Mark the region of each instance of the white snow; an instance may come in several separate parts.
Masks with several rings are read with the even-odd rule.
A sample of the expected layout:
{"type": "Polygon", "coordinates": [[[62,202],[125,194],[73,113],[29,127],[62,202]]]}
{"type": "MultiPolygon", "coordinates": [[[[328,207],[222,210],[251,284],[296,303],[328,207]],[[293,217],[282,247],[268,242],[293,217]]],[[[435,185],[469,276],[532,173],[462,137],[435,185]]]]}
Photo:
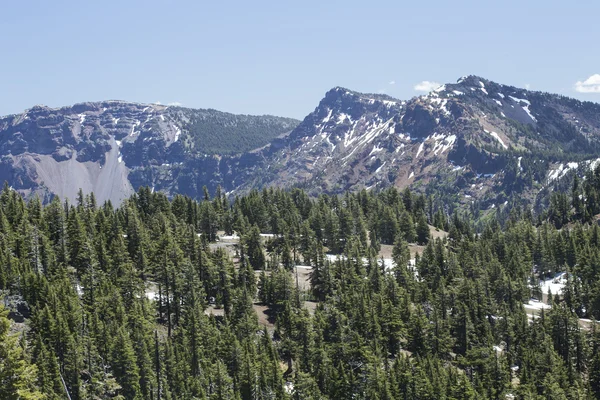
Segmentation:
{"type": "Polygon", "coordinates": [[[493,131],[492,132],[485,130],[486,133],[488,133],[500,143],[504,149],[508,149],[508,147],[503,141],[497,133],[493,131]]]}
{"type": "Polygon", "coordinates": [[[423,150],[424,144],[424,140],[420,145],[418,149],[418,151],[415,158],[418,158],[420,154],[423,150]]]}
{"type": "Polygon", "coordinates": [[[502,102],[496,99],[494,100],[501,108],[502,106],[502,102]]]}
{"type": "Polygon", "coordinates": [[[558,295],[562,294],[562,292],[565,286],[567,278],[565,272],[559,272],[554,277],[544,280],[540,280],[540,288],[543,294],[547,294],[549,289],[553,296],[554,295],[558,295]]]}
{"type": "Polygon", "coordinates": [[[529,116],[534,122],[537,122],[537,120],[532,114],[529,109],[529,105],[525,105],[527,106],[522,106],[523,109],[529,116]]]}
{"type": "Polygon", "coordinates": [[[523,157],[521,156],[519,157],[518,158],[518,167],[522,173],[523,169],[521,165],[521,161],[523,157]]]}
{"type": "Polygon", "coordinates": [[[82,126],[86,118],[86,115],[82,113],[83,114],[78,114],[79,118],[79,121],[82,126]]]}
{"type": "MultiPolygon", "coordinates": [[[[456,135],[450,135],[446,137],[442,136],[443,140],[439,141],[436,140],[436,142],[433,151],[434,155],[438,155],[438,153],[443,153],[447,150],[453,146],[456,140],[456,135]]],[[[437,139],[436,135],[434,135],[434,139],[437,139]]]]}
{"type": "Polygon", "coordinates": [[[118,162],[121,163],[123,159],[122,160],[122,155],[120,154],[119,153],[118,162]]]}
{"type": "Polygon", "coordinates": [[[489,95],[486,89],[485,88],[481,88],[479,89],[487,95],[489,95]]]}
{"type": "Polygon", "coordinates": [[[175,130],[175,137],[173,142],[177,142],[181,134],[181,129],[175,125],[173,125],[173,127],[175,130]]]}
{"type": "Polygon", "coordinates": [[[121,147],[122,146],[122,142],[119,140],[114,141],[116,142],[117,146],[121,147]]]}
{"type": "Polygon", "coordinates": [[[328,115],[323,119],[322,123],[324,124],[330,121],[333,111],[333,109],[329,109],[328,115]]]}
{"type": "Polygon", "coordinates": [[[506,118],[506,115],[502,112],[501,111],[501,116],[505,118],[506,118]]]}
{"type": "Polygon", "coordinates": [[[463,95],[464,93],[460,91],[456,90],[453,90],[453,93],[458,96],[463,95]]]}
{"type": "Polygon", "coordinates": [[[238,240],[241,238],[238,235],[234,234],[232,235],[226,235],[220,236],[220,239],[223,240],[238,240]]]}
{"type": "Polygon", "coordinates": [[[558,167],[550,172],[548,176],[548,183],[564,176],[571,170],[576,170],[579,166],[580,165],[576,162],[570,162],[565,165],[561,163],[558,167]]]}
{"type": "Polygon", "coordinates": [[[415,174],[413,174],[415,173],[411,171],[410,176],[409,174],[409,179],[414,177],[415,174]]]}
{"type": "Polygon", "coordinates": [[[532,104],[526,99],[522,99],[511,96],[509,96],[512,100],[519,103],[522,102],[528,105],[532,104]]]}
{"type": "Polygon", "coordinates": [[[161,114],[160,117],[162,121],[165,121],[164,115],[161,114]]]}
{"type": "Polygon", "coordinates": [[[383,148],[380,148],[378,143],[377,145],[375,145],[369,154],[369,156],[370,156],[375,153],[377,153],[383,150],[383,148]]]}
{"type": "Polygon", "coordinates": [[[533,310],[551,309],[551,306],[540,301],[535,299],[530,299],[528,303],[524,304],[524,306],[533,310]]]}
{"type": "Polygon", "coordinates": [[[386,163],[385,161],[375,172],[375,174],[378,174],[385,165],[386,163]]]}
{"type": "Polygon", "coordinates": [[[505,97],[502,93],[498,93],[498,97],[499,95],[503,100],[505,97]]]}

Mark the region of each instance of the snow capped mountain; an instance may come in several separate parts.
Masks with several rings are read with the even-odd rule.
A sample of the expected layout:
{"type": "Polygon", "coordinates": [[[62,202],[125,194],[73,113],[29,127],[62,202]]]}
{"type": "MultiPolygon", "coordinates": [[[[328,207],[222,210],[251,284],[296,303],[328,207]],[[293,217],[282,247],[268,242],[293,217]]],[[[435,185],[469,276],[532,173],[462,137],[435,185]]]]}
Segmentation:
{"type": "Polygon", "coordinates": [[[0,168],[0,176],[25,195],[42,194],[47,200],[52,193],[73,198],[80,186],[86,191],[95,191],[100,200],[109,199],[117,203],[142,185],[171,194],[180,193],[199,198],[204,184],[213,192],[218,184],[226,191],[235,193],[267,186],[302,186],[313,194],[365,189],[376,190],[389,186],[406,187],[438,194],[441,201],[486,209],[508,201],[544,205],[543,197],[556,185],[561,185],[576,173],[581,175],[594,166],[600,155],[600,105],[551,94],[531,91],[495,83],[477,76],[468,76],[406,101],[379,94],[365,94],[338,87],[329,90],[315,109],[301,121],[268,116],[255,117],[234,115],[211,110],[200,110],[112,101],[80,104],[59,109],[37,106],[21,114],[0,119],[0,144],[4,154],[0,168]]]}

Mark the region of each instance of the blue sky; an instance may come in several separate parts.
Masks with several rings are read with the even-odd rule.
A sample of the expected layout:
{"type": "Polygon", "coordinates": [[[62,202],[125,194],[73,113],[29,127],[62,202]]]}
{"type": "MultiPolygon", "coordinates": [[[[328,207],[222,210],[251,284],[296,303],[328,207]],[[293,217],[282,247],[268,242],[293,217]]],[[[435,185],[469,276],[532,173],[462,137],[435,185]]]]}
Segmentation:
{"type": "Polygon", "coordinates": [[[593,101],[600,101],[600,61],[598,46],[600,1],[506,0],[497,2],[477,1],[312,1],[163,1],[109,0],[92,2],[56,1],[5,1],[0,12],[0,86],[0,115],[16,113],[39,103],[54,107],[85,101],[118,99],[142,102],[180,103],[185,106],[217,109],[237,113],[281,115],[302,118],[314,109],[326,91],[337,85],[364,92],[384,92],[405,100],[421,93],[414,88],[421,82],[454,82],[462,75],[475,74],[505,84],[558,93],[593,101]]]}

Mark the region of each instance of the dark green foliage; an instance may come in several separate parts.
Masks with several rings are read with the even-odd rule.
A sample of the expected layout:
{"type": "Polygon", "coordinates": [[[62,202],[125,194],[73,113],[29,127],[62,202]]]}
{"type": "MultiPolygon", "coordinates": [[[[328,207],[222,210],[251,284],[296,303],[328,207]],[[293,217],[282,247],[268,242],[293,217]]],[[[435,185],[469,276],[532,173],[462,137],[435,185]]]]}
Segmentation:
{"type": "Polygon", "coordinates": [[[19,341],[7,335],[0,315],[0,352],[9,343],[10,377],[21,371],[5,390],[8,399],[22,386],[21,398],[65,398],[65,390],[74,399],[267,399],[502,399],[509,395],[524,398],[593,398],[600,393],[600,359],[596,323],[582,319],[600,319],[600,275],[595,267],[600,259],[600,227],[584,224],[595,212],[593,197],[599,194],[598,173],[575,185],[570,194],[556,194],[552,209],[534,225],[530,215],[514,211],[502,221],[491,218],[476,232],[469,215],[444,215],[431,199],[394,189],[311,199],[303,192],[268,189],[227,202],[220,193],[206,193],[201,203],[180,195],[171,200],[144,187],[116,211],[110,204],[99,206],[92,197],[81,196],[76,205],[55,201],[43,208],[38,201],[27,203],[7,187],[0,195],[0,289],[3,295],[22,297],[30,306],[29,328],[19,341]],[[565,272],[565,292],[548,300],[552,305],[531,322],[523,306],[532,297],[543,298],[536,279],[553,277],[555,273],[565,272]],[[223,240],[221,231],[242,237],[233,247],[223,240]],[[431,238],[429,221],[449,234],[431,238]],[[392,261],[381,257],[391,246],[392,261]],[[572,200],[576,194],[585,194],[585,201],[572,200]]]}

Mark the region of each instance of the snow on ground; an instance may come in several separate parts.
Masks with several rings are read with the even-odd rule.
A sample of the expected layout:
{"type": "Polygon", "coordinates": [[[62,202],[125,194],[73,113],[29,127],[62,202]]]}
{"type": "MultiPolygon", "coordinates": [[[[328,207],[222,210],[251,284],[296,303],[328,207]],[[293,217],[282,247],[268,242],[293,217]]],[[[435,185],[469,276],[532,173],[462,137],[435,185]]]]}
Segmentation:
{"type": "Polygon", "coordinates": [[[496,132],[492,131],[491,132],[486,130],[485,132],[488,133],[500,143],[504,149],[508,149],[508,146],[507,146],[496,132]]]}
{"type": "Polygon", "coordinates": [[[551,306],[540,301],[536,299],[530,299],[528,303],[524,304],[525,307],[531,310],[536,310],[549,309],[553,308],[551,306]]]}
{"type": "Polygon", "coordinates": [[[523,171],[523,169],[521,165],[522,156],[518,157],[518,167],[521,172],[523,171]]]}
{"type": "Polygon", "coordinates": [[[423,150],[424,144],[424,142],[422,142],[419,147],[418,150],[418,151],[415,158],[418,158],[420,154],[423,150]]]}
{"type": "Polygon", "coordinates": [[[502,107],[502,105],[501,101],[495,99],[494,101],[501,107],[502,107]]]}
{"type": "Polygon", "coordinates": [[[235,235],[226,235],[220,236],[220,239],[223,240],[239,240],[240,238],[239,236],[234,234],[235,235]]]}
{"type": "Polygon", "coordinates": [[[509,96],[512,100],[519,103],[522,102],[528,105],[532,104],[528,101],[529,100],[517,98],[512,96],[509,96]]]}
{"type": "Polygon", "coordinates": [[[562,273],[557,273],[554,277],[544,280],[540,281],[540,287],[543,294],[547,294],[549,289],[552,295],[557,295],[562,294],[566,281],[567,277],[565,272],[560,272],[562,273]]]}
{"type": "Polygon", "coordinates": [[[375,174],[378,174],[385,165],[386,163],[385,161],[375,172],[375,174]]]}
{"type": "Polygon", "coordinates": [[[529,116],[534,122],[537,122],[537,120],[532,114],[529,109],[529,105],[525,105],[527,106],[522,106],[523,109],[529,116]]]}
{"type": "Polygon", "coordinates": [[[505,98],[504,94],[500,93],[498,93],[498,97],[499,95],[503,100],[505,98]]]}
{"type": "Polygon", "coordinates": [[[556,169],[551,171],[548,176],[548,183],[562,177],[567,174],[570,170],[576,170],[579,166],[580,165],[576,162],[570,162],[565,165],[561,163],[556,169]]]}
{"type": "Polygon", "coordinates": [[[414,177],[415,173],[414,175],[414,171],[411,171],[410,176],[409,174],[409,179],[414,177]]]}
{"type": "Polygon", "coordinates": [[[181,134],[181,129],[175,125],[173,125],[173,127],[175,130],[175,135],[174,142],[177,142],[181,134]]]}
{"type": "Polygon", "coordinates": [[[81,125],[83,125],[84,122],[86,118],[86,115],[84,114],[79,114],[78,117],[79,115],[79,120],[81,125]]]}

